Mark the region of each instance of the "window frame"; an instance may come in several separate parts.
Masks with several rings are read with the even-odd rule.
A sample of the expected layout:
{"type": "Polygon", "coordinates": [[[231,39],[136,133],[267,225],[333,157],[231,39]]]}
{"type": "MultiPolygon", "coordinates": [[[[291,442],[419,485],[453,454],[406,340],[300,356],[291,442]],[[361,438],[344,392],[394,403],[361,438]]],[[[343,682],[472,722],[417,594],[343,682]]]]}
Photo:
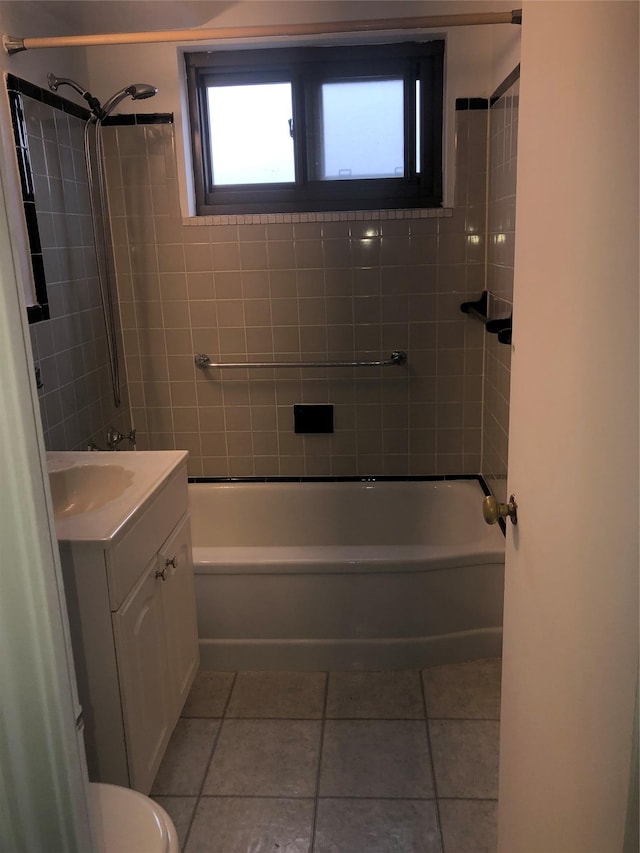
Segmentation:
{"type": "Polygon", "coordinates": [[[185,53],[188,89],[195,193],[196,215],[282,213],[392,208],[442,207],[442,153],[444,40],[330,47],[263,48],[185,53]],[[301,128],[304,135],[294,138],[295,183],[267,183],[213,187],[209,159],[203,154],[209,135],[206,88],[209,83],[223,80],[229,83],[292,82],[294,128],[301,128]],[[317,111],[313,105],[322,82],[371,78],[401,77],[404,81],[405,113],[404,177],[318,180],[311,177],[310,152],[319,151],[317,111]],[[422,118],[419,159],[422,169],[416,173],[416,80],[420,81],[419,114],[422,118]]]}

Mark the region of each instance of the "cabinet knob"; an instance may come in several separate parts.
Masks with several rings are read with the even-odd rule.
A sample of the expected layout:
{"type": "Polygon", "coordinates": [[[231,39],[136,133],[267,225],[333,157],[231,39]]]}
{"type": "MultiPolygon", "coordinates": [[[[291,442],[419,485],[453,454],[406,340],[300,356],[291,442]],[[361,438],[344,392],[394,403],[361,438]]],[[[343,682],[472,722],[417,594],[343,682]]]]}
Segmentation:
{"type": "Polygon", "coordinates": [[[167,568],[170,567],[177,568],[177,557],[175,556],[165,561],[165,565],[167,568]]]}
{"type": "Polygon", "coordinates": [[[163,570],[157,570],[155,573],[155,578],[157,579],[161,579],[165,582],[167,578],[166,575],[166,568],[161,569],[163,570]]]}

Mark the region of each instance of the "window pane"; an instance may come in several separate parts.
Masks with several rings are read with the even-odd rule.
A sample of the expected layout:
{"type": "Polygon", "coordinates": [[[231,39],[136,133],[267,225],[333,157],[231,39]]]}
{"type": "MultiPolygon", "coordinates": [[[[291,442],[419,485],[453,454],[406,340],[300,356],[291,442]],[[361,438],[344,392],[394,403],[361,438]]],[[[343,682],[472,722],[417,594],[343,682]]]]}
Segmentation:
{"type": "Polygon", "coordinates": [[[294,152],[289,123],[292,117],[292,95],[290,83],[273,83],[271,84],[209,86],[207,90],[211,132],[211,149],[213,180],[214,185],[226,185],[291,182],[295,181],[294,152]]]}
{"type": "Polygon", "coordinates": [[[403,81],[399,79],[377,80],[323,83],[321,89],[321,109],[323,160],[319,170],[319,178],[324,180],[404,177],[404,126],[403,81]]]}

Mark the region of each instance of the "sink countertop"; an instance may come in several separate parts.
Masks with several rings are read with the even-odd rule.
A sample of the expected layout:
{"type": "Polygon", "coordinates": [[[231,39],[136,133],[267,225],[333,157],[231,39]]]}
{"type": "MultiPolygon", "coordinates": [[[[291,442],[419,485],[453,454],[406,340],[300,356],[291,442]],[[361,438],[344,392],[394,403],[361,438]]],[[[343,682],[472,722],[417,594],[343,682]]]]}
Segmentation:
{"type": "Polygon", "coordinates": [[[123,492],[95,509],[70,515],[54,517],[58,541],[99,542],[106,547],[118,540],[137,513],[147,505],[170,477],[187,459],[188,451],[99,451],[89,452],[85,451],[67,452],[47,452],[47,467],[49,473],[66,469],[96,466],[119,466],[132,474],[131,482],[123,492]]]}

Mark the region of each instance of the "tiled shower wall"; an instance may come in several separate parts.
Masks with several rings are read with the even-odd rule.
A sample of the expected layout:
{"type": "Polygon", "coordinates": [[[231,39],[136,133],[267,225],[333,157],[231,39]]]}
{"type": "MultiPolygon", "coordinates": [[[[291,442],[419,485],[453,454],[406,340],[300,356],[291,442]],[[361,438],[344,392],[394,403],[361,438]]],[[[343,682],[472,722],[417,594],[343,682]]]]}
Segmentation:
{"type": "MultiPolygon", "coordinates": [[[[504,481],[508,419],[508,349],[487,335],[485,388],[481,388],[483,329],[457,312],[460,301],[477,296],[484,285],[486,150],[486,111],[457,111],[456,209],[422,212],[422,218],[402,218],[402,211],[324,217],[334,221],[213,226],[179,218],[172,129],[169,125],[110,129],[110,197],[129,378],[142,447],[186,447],[192,451],[192,473],[219,476],[476,473],[480,468],[481,422],[485,420],[483,473],[493,480],[504,481]],[[194,352],[205,351],[214,359],[378,359],[399,348],[409,351],[409,367],[201,373],[193,365],[194,352]],[[332,436],[296,436],[292,429],[292,403],[334,402],[337,432],[332,436]]],[[[101,445],[109,425],[127,430],[131,422],[125,383],[121,409],[112,407],[82,149],[83,121],[41,102],[24,97],[40,231],[52,319],[31,326],[34,359],[41,368],[44,385],[40,398],[46,444],[49,449],[83,448],[90,439],[101,445]]],[[[488,286],[510,311],[511,296],[517,95],[517,83],[493,106],[488,286]]]]}
{"type": "MultiPolygon", "coordinates": [[[[519,106],[519,76],[516,68],[515,78],[501,95],[492,104],[490,110],[487,253],[487,288],[490,293],[490,315],[495,318],[512,314],[513,299],[518,112],[519,106]]],[[[495,496],[502,501],[506,500],[510,381],[511,347],[499,343],[494,335],[486,335],[483,419],[483,474],[495,496]]]]}
{"type": "Polygon", "coordinates": [[[109,426],[129,431],[131,419],[126,385],[123,381],[121,408],[114,408],[108,369],[108,357],[98,282],[83,145],[83,120],[32,98],[23,97],[39,235],[46,278],[51,319],[32,324],[30,328],[34,362],[39,366],[43,387],[38,391],[46,449],[51,450],[86,449],[89,440],[103,447],[109,426]]]}
{"type": "Polygon", "coordinates": [[[188,448],[191,474],[210,476],[399,475],[477,473],[481,467],[483,328],[460,313],[460,301],[477,297],[485,285],[486,111],[462,113],[458,160],[458,193],[455,210],[423,212],[423,218],[402,218],[403,212],[333,215],[320,222],[208,225],[180,218],[175,168],[174,134],[172,125],[108,128],[107,172],[129,388],[140,448],[188,448]],[[408,367],[200,371],[194,366],[194,353],[206,353],[213,361],[272,360],[376,360],[398,348],[408,351],[408,367]],[[296,435],[293,430],[294,403],[334,403],[334,435],[296,435]]]}

